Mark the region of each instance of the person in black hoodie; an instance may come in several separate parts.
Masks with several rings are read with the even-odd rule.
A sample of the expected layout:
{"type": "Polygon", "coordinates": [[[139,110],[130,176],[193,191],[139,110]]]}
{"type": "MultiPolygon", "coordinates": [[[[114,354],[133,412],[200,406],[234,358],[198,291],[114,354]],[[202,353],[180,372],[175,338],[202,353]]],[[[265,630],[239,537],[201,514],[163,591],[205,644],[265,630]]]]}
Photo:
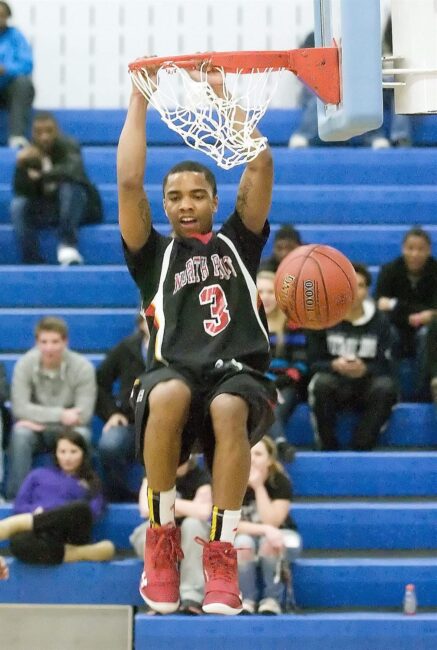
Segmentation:
{"type": "MultiPolygon", "coordinates": [[[[379,310],[387,313],[396,333],[397,340],[394,352],[397,359],[413,358],[417,377],[423,377],[425,362],[425,338],[427,326],[431,323],[433,316],[437,314],[437,261],[431,254],[431,239],[427,232],[420,228],[414,226],[404,236],[401,256],[383,266],[378,277],[375,296],[379,310]]],[[[422,387],[417,385],[416,390],[418,397],[422,387]]]]}
{"type": "Polygon", "coordinates": [[[129,401],[130,395],[135,379],[145,372],[145,361],[149,336],[146,321],[138,315],[137,324],[137,332],[123,339],[109,351],[97,371],[98,394],[96,408],[96,414],[105,422],[98,446],[102,464],[104,489],[107,500],[111,502],[136,501],[138,497],[129,488],[126,483],[127,465],[135,459],[134,413],[129,401]],[[118,384],[117,394],[113,389],[118,384]]]}
{"type": "Polygon", "coordinates": [[[80,224],[99,223],[102,219],[102,208],[100,198],[97,190],[87,177],[78,143],[62,134],[53,115],[49,113],[41,112],[34,117],[32,125],[32,144],[20,150],[17,155],[16,167],[13,184],[14,197],[11,204],[11,217],[22,255],[22,261],[26,264],[39,264],[45,262],[39,250],[38,233],[41,228],[57,227],[59,241],[57,249],[57,258],[60,265],[82,264],[83,259],[78,250],[78,231],[80,224]]]}
{"type": "Polygon", "coordinates": [[[314,416],[318,440],[321,450],[338,450],[335,428],[337,411],[348,408],[360,411],[360,417],[352,437],[352,449],[359,451],[370,450],[375,446],[379,433],[389,418],[393,406],[397,400],[397,386],[391,375],[391,353],[392,337],[389,324],[385,315],[377,311],[373,302],[368,296],[371,277],[366,267],[360,264],[354,264],[358,285],[357,296],[346,318],[335,326],[325,330],[310,332],[308,354],[312,376],[309,386],[309,402],[314,416]]]}

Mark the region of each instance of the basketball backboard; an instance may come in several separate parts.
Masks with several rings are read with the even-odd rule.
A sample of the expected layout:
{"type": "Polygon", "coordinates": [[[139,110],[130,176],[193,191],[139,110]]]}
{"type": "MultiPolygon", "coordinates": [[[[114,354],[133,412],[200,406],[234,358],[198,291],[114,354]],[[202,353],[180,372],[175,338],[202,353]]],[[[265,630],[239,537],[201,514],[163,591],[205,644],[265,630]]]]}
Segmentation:
{"type": "Polygon", "coordinates": [[[377,128],[382,124],[383,116],[381,50],[380,0],[314,0],[315,34],[315,47],[331,47],[334,41],[339,49],[341,100],[338,105],[325,103],[318,99],[318,126],[320,138],[325,141],[343,141],[377,128]]]}

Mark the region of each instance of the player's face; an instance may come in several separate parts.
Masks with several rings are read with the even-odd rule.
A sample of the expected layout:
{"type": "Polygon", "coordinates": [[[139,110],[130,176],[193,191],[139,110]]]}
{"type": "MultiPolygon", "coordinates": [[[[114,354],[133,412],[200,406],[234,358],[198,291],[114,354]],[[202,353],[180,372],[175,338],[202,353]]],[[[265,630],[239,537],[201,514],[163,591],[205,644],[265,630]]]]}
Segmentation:
{"type": "Polygon", "coordinates": [[[44,152],[49,152],[58,136],[58,128],[55,122],[51,119],[36,120],[33,125],[32,130],[32,138],[35,144],[44,152]]]}
{"type": "Polygon", "coordinates": [[[427,241],[421,236],[414,236],[412,235],[407,238],[403,246],[402,253],[408,270],[412,273],[420,273],[425,265],[426,262],[431,253],[430,247],[427,241]]]}
{"type": "Polygon", "coordinates": [[[217,208],[218,199],[213,196],[212,188],[202,173],[198,172],[185,171],[172,174],[168,177],[164,192],[164,209],[176,235],[181,237],[185,237],[195,234],[205,234],[211,231],[212,227],[213,215],[217,208]]]}
{"type": "Polygon", "coordinates": [[[38,334],[36,343],[41,355],[41,360],[44,367],[51,368],[56,368],[60,366],[63,354],[67,344],[67,340],[63,338],[58,332],[48,331],[42,331],[38,334]]]}
{"type": "Polygon", "coordinates": [[[273,279],[270,279],[261,277],[257,279],[257,288],[267,316],[273,312],[277,306],[277,304],[274,289],[274,284],[273,279]]]}
{"type": "Polygon", "coordinates": [[[83,450],[69,440],[61,438],[57,443],[56,454],[57,461],[61,469],[68,474],[75,474],[83,462],[83,450]]]}

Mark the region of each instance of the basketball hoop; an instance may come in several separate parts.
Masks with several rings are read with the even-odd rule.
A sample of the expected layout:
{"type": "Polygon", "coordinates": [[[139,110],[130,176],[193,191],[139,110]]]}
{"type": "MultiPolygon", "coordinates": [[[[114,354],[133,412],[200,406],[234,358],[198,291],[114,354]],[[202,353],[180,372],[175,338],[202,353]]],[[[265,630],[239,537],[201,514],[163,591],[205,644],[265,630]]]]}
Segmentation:
{"type": "Polygon", "coordinates": [[[177,132],[190,147],[202,151],[215,160],[220,167],[227,169],[253,160],[268,145],[265,137],[252,137],[254,129],[265,112],[277,86],[279,76],[272,74],[286,70],[293,72],[312,89],[325,102],[339,104],[340,98],[338,51],[336,47],[266,52],[216,52],[168,57],[155,57],[139,59],[129,65],[129,72],[135,85],[158,111],[169,128],[177,132]],[[212,72],[221,74],[223,93],[219,96],[208,81],[208,74],[212,72]],[[190,76],[189,71],[197,71],[199,80],[195,80],[190,76]]]}

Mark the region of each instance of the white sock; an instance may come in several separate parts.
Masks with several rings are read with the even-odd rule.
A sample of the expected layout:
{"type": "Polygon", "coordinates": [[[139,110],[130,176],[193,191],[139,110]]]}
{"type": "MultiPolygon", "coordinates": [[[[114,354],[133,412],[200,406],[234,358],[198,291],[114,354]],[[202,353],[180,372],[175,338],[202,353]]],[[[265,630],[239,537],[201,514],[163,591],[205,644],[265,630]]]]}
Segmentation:
{"type": "Polygon", "coordinates": [[[227,542],[234,544],[238,526],[241,516],[241,510],[222,510],[213,505],[211,525],[210,541],[220,541],[227,542]]]}
{"type": "Polygon", "coordinates": [[[151,527],[162,526],[169,524],[175,524],[175,510],[176,486],[167,491],[157,492],[148,487],[148,494],[149,516],[151,527]]]}

